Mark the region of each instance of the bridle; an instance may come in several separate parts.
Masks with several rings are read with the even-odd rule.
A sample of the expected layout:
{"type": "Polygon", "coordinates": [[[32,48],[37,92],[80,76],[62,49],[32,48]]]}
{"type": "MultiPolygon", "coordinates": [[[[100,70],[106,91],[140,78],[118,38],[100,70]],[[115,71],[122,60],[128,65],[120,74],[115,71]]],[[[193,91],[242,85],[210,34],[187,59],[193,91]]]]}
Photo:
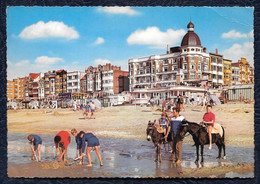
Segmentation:
{"type": "MultiPolygon", "coordinates": [[[[187,132],[190,133],[186,135],[183,137],[188,137],[190,134],[192,136],[193,135],[199,131],[202,127],[198,128],[198,130],[192,133],[189,132],[190,128],[186,127],[188,128],[187,132]]],[[[188,126],[190,124],[186,123],[184,124],[181,125],[183,126],[188,126]]]]}

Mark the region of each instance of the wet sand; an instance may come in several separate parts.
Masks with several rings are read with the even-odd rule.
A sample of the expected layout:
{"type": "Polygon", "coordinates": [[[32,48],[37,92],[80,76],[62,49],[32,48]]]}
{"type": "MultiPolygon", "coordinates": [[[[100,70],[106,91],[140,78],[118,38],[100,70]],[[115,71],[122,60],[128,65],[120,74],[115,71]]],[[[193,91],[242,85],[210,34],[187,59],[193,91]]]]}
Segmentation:
{"type": "MultiPolygon", "coordinates": [[[[100,138],[105,139],[114,138],[118,139],[122,142],[126,140],[146,141],[145,131],[148,120],[158,119],[160,116],[160,111],[148,112],[152,109],[145,107],[123,106],[119,107],[104,108],[97,111],[96,115],[96,119],[83,119],[81,111],[74,112],[70,109],[64,109],[24,110],[8,111],[8,133],[22,133],[27,134],[31,133],[38,134],[48,134],[54,136],[58,131],[63,130],[69,131],[73,128],[86,131],[92,132],[100,138]]],[[[84,166],[64,166],[63,168],[61,163],[56,164],[55,161],[48,161],[40,163],[26,163],[16,165],[8,162],[8,175],[12,177],[103,177],[233,177],[232,173],[240,173],[241,177],[243,173],[247,177],[251,177],[254,170],[254,166],[253,161],[242,164],[244,161],[235,162],[231,160],[224,165],[218,166],[216,159],[209,162],[214,164],[199,169],[186,167],[181,167],[181,173],[177,169],[166,157],[162,168],[153,163],[152,155],[148,163],[152,162],[150,173],[139,174],[138,166],[129,170],[127,167],[131,168],[131,166],[126,166],[125,173],[122,172],[114,173],[114,165],[108,168],[104,167],[100,169],[97,165],[91,169],[84,166]],[[169,172],[173,169],[176,169],[176,172],[169,172]],[[223,175],[223,173],[229,173],[229,175],[223,175]],[[50,167],[44,167],[49,164],[50,162],[50,167]]],[[[227,147],[231,146],[239,148],[248,147],[254,149],[254,109],[252,104],[226,104],[212,108],[216,116],[216,122],[219,122],[225,129],[226,143],[227,147]]],[[[180,113],[188,120],[194,122],[200,122],[204,112],[200,112],[201,107],[188,106],[185,112],[180,113]]],[[[195,158],[195,148],[190,146],[193,142],[190,136],[184,139],[184,144],[187,144],[188,148],[192,150],[192,161],[190,158],[189,163],[193,163],[195,158]]],[[[187,164],[187,160],[190,156],[185,155],[185,149],[183,149],[183,165],[187,164]]],[[[154,148],[149,148],[149,153],[154,154],[154,148]]],[[[133,157],[128,158],[123,162],[129,162],[133,157]]],[[[218,150],[214,150],[212,154],[216,156],[218,150]]],[[[12,148],[8,141],[8,151],[12,148]]],[[[233,156],[227,152],[228,158],[233,156]]],[[[207,155],[203,158],[207,161],[207,155]]],[[[241,157],[246,156],[242,153],[241,157]]],[[[148,143],[152,146],[152,142],[148,143]]],[[[108,163],[112,160],[107,160],[108,163]]],[[[125,149],[128,150],[127,146],[125,149]]]]}

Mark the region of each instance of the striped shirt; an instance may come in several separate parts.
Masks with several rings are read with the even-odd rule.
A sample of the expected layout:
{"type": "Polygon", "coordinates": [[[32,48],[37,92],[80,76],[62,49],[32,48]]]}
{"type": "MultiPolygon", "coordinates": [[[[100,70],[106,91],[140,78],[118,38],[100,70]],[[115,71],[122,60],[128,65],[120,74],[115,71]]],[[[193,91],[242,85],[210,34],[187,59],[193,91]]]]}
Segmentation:
{"type": "Polygon", "coordinates": [[[178,118],[172,117],[170,120],[169,126],[171,127],[170,131],[174,133],[176,135],[180,133],[180,130],[182,122],[184,119],[184,118],[185,117],[181,116],[176,117],[178,118]]]}

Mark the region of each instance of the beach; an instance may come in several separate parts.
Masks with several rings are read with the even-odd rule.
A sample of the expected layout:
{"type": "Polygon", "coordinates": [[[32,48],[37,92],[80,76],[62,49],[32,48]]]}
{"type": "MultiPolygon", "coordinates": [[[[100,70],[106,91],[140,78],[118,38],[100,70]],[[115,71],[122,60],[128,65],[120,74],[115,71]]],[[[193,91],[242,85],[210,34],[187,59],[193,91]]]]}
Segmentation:
{"type": "MultiPolygon", "coordinates": [[[[96,119],[84,119],[81,111],[74,111],[71,109],[59,109],[9,110],[7,114],[7,121],[8,133],[16,134],[19,133],[26,135],[31,133],[53,138],[61,130],[69,131],[73,128],[93,133],[104,142],[111,139],[117,142],[117,146],[126,141],[130,143],[140,141],[140,144],[151,146],[146,150],[148,154],[154,155],[153,143],[146,141],[146,129],[148,121],[159,120],[161,112],[158,110],[151,111],[151,107],[129,106],[117,106],[106,108],[98,109],[96,113],[96,119]]],[[[216,122],[221,124],[225,129],[225,136],[226,148],[231,147],[240,150],[246,148],[252,151],[254,148],[254,104],[231,103],[233,104],[225,104],[214,106],[212,111],[216,117],[216,122]]],[[[230,160],[230,162],[224,161],[219,165],[213,164],[212,166],[200,168],[190,168],[187,166],[182,167],[181,172],[175,175],[171,175],[167,174],[170,169],[168,166],[168,154],[165,152],[165,161],[167,168],[163,174],[158,174],[158,172],[146,173],[139,177],[228,177],[222,173],[236,173],[249,174],[254,172],[254,163],[253,158],[247,163],[243,161],[243,156],[249,156],[244,153],[240,156],[238,155],[235,161],[230,160]]],[[[66,177],[73,177],[74,171],[80,173],[78,177],[136,177],[136,175],[132,175],[130,171],[124,175],[116,175],[111,167],[111,171],[107,168],[102,171],[92,171],[91,175],[85,173],[79,168],[85,166],[61,167],[58,170],[51,167],[46,170],[45,164],[52,163],[51,160],[45,163],[29,163],[17,165],[13,164],[8,164],[8,175],[12,177],[18,176],[27,177],[55,177],[59,176],[66,177]],[[38,168],[34,172],[20,173],[19,170],[29,167],[38,168]],[[103,173],[112,173],[107,175],[103,173]]],[[[186,106],[185,112],[180,112],[186,120],[199,123],[201,121],[205,111],[201,111],[201,106],[186,106]]],[[[185,149],[183,149],[184,156],[191,162],[195,161],[195,147],[192,147],[193,143],[191,136],[184,138],[184,144],[191,153],[192,157],[185,155],[185,149]]],[[[214,151],[210,152],[212,155],[211,163],[217,163],[217,160],[213,159],[217,154],[216,145],[214,151]]],[[[105,150],[107,158],[109,158],[109,147],[105,150]]],[[[143,158],[143,162],[149,162],[149,158],[143,158]]],[[[232,158],[232,154],[227,151],[227,156],[232,158]]],[[[13,148],[8,145],[8,150],[13,148]]],[[[207,155],[203,158],[207,161],[207,155]]],[[[138,157],[139,155],[135,153],[134,156],[138,157]]],[[[208,146],[204,148],[208,150],[208,146]]],[[[28,141],[24,140],[25,144],[28,141]]],[[[132,150],[136,149],[133,146],[132,150]]],[[[139,163],[137,158],[136,163],[139,163]]],[[[109,159],[106,161],[109,163],[109,159]]]]}

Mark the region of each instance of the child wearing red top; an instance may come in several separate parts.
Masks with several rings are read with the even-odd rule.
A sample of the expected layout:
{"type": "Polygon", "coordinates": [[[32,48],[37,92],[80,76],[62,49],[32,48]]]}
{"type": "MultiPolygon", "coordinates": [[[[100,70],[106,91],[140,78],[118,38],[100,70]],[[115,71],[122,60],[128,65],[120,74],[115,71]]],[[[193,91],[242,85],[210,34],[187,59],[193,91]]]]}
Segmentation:
{"type": "Polygon", "coordinates": [[[60,150],[61,156],[59,158],[60,161],[63,157],[63,159],[64,163],[66,160],[66,154],[67,148],[70,143],[71,139],[69,132],[65,131],[61,131],[55,136],[54,140],[56,149],[56,155],[59,156],[59,151],[57,150],[60,150]]]}
{"type": "Polygon", "coordinates": [[[212,136],[211,131],[212,133],[212,128],[214,125],[215,119],[215,115],[211,112],[212,108],[212,106],[211,105],[207,105],[207,113],[205,113],[203,117],[203,121],[200,123],[205,123],[207,126],[209,138],[209,142],[210,144],[209,149],[213,148],[212,147],[212,136]]]}

